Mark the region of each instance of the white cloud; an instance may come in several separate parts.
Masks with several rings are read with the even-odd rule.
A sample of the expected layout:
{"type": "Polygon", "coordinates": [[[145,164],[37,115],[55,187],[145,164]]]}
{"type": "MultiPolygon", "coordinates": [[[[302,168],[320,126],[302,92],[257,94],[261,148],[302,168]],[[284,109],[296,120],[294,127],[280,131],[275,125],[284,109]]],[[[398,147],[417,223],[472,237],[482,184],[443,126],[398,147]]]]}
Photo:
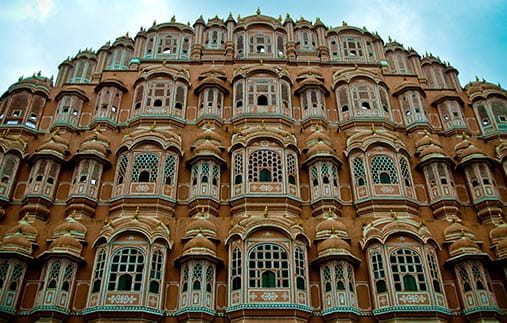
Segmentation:
{"type": "Polygon", "coordinates": [[[56,6],[54,0],[31,0],[23,2],[8,2],[3,5],[2,12],[0,13],[0,17],[5,20],[15,21],[26,20],[35,20],[39,22],[44,22],[52,15],[56,12],[56,6]]]}

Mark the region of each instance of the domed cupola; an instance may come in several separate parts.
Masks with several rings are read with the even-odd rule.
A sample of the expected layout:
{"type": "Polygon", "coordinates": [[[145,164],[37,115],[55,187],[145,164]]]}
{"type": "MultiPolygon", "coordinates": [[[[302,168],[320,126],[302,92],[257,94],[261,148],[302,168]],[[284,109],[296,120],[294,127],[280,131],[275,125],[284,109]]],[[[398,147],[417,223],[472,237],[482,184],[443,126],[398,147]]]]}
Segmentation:
{"type": "Polygon", "coordinates": [[[205,213],[204,208],[202,208],[200,214],[195,215],[186,226],[184,240],[188,240],[193,238],[199,234],[200,234],[209,239],[217,242],[217,228],[215,224],[209,219],[209,214],[205,213]]]}
{"type": "Polygon", "coordinates": [[[85,137],[80,146],[76,154],[78,156],[95,156],[104,162],[108,162],[107,156],[110,152],[110,142],[108,137],[102,133],[103,130],[98,127],[93,130],[93,132],[85,137]]]}
{"type": "Polygon", "coordinates": [[[69,148],[67,140],[63,138],[59,129],[55,129],[51,135],[35,150],[34,156],[50,156],[55,157],[62,162],[65,161],[69,154],[69,148]]]}
{"type": "Polygon", "coordinates": [[[38,236],[38,231],[31,223],[29,219],[29,215],[28,214],[19,220],[17,225],[6,232],[0,245],[0,254],[18,255],[19,256],[26,259],[32,259],[33,250],[37,245],[36,240],[38,236]]]}

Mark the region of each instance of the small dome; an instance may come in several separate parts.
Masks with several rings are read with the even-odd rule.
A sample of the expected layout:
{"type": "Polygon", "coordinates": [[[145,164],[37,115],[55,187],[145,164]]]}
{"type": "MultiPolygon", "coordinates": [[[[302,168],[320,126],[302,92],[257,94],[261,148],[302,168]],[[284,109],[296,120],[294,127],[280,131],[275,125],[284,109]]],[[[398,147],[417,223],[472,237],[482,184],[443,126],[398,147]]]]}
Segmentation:
{"type": "Polygon", "coordinates": [[[481,253],[481,251],[478,245],[467,237],[464,236],[452,243],[449,248],[449,252],[452,258],[453,257],[458,255],[467,254],[476,254],[481,253]]]}
{"type": "Polygon", "coordinates": [[[210,128],[206,128],[199,136],[196,141],[196,142],[208,140],[212,141],[216,141],[217,143],[221,143],[222,138],[215,132],[210,128]]]}
{"type": "Polygon", "coordinates": [[[331,237],[322,242],[318,245],[318,253],[320,257],[324,254],[330,253],[337,254],[350,254],[350,246],[347,242],[335,235],[332,235],[331,237]]]}
{"type": "Polygon", "coordinates": [[[307,154],[309,158],[310,157],[316,154],[334,154],[334,151],[332,147],[331,147],[327,144],[321,141],[314,145],[308,150],[307,154]]]}
{"type": "Polygon", "coordinates": [[[490,237],[492,241],[496,241],[500,239],[507,238],[507,224],[503,223],[502,223],[498,225],[490,231],[490,237]]]}
{"type": "Polygon", "coordinates": [[[42,143],[36,151],[36,154],[47,153],[57,154],[56,155],[62,158],[67,153],[68,149],[68,145],[65,139],[60,136],[58,128],[52,133],[50,137],[46,142],[42,143]]]}
{"type": "Polygon", "coordinates": [[[187,237],[193,237],[200,234],[207,238],[216,239],[217,233],[217,228],[215,224],[209,220],[203,217],[199,216],[199,217],[192,219],[185,229],[185,233],[187,237]]]}
{"type": "Polygon", "coordinates": [[[198,145],[194,151],[194,155],[196,154],[200,154],[211,153],[216,155],[220,155],[221,154],[220,150],[217,146],[217,145],[208,140],[205,141],[198,145]]]}
{"type": "Polygon", "coordinates": [[[78,249],[79,251],[83,248],[82,247],[81,243],[75,238],[69,235],[65,235],[60,237],[59,237],[53,241],[50,245],[49,249],[57,248],[61,248],[78,249]]]}
{"type": "Polygon", "coordinates": [[[38,231],[30,224],[28,222],[20,221],[20,223],[16,226],[7,231],[7,234],[13,234],[20,233],[24,235],[34,236],[38,234],[38,231]]]}
{"type": "Polygon", "coordinates": [[[503,238],[497,243],[496,248],[497,252],[505,250],[506,254],[507,252],[507,238],[503,238]]]}
{"type": "Polygon", "coordinates": [[[202,235],[203,234],[199,234],[193,238],[184,245],[183,254],[209,254],[216,255],[216,247],[214,243],[210,240],[202,235]]]}
{"type": "Polygon", "coordinates": [[[85,226],[82,223],[70,217],[68,218],[67,218],[65,222],[58,225],[56,227],[54,231],[55,234],[63,232],[76,233],[80,235],[82,235],[86,234],[87,230],[85,226]]]}
{"type": "Polygon", "coordinates": [[[418,140],[417,140],[415,144],[417,148],[424,146],[425,146],[429,145],[433,143],[433,139],[430,137],[428,132],[426,132],[424,136],[418,140]]]}
{"type": "Polygon", "coordinates": [[[95,129],[95,131],[84,139],[79,149],[79,153],[83,154],[84,153],[90,153],[95,154],[99,153],[100,157],[105,157],[109,150],[109,141],[108,137],[102,134],[99,129],[95,129]]]}
{"type": "Polygon", "coordinates": [[[336,235],[342,237],[347,237],[347,228],[342,222],[338,221],[334,218],[328,217],[323,221],[319,223],[316,227],[316,239],[326,239],[333,235],[336,235]]]}
{"type": "Polygon", "coordinates": [[[31,243],[27,238],[22,235],[15,235],[5,239],[1,244],[1,248],[0,249],[4,249],[19,248],[29,250],[31,251],[32,244],[31,243]]]}
{"type": "Polygon", "coordinates": [[[444,237],[446,242],[451,242],[456,240],[462,237],[468,237],[473,239],[476,237],[475,236],[472,230],[461,224],[457,222],[452,222],[444,231],[444,237]]]}
{"type": "Polygon", "coordinates": [[[323,141],[330,142],[331,140],[329,136],[324,132],[318,128],[307,138],[307,142],[314,142],[323,141]]]}
{"type": "Polygon", "coordinates": [[[439,146],[434,144],[431,144],[422,149],[422,150],[420,154],[420,157],[423,158],[427,156],[434,155],[440,155],[445,156],[445,153],[443,149],[439,146]]]}

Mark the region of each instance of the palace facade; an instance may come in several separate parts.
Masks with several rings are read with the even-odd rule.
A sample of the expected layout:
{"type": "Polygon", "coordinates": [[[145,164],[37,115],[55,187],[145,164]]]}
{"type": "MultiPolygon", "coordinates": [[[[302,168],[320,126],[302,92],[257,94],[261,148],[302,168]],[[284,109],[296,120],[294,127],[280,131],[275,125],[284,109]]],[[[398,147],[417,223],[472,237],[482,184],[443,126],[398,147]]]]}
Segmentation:
{"type": "Polygon", "coordinates": [[[60,63],[56,81],[37,74],[19,79],[0,97],[0,321],[27,322],[418,322],[506,322],[507,226],[503,221],[507,189],[507,91],[480,79],[461,87],[456,68],[430,54],[422,55],[390,39],[385,43],[377,33],[351,26],[327,27],[317,18],[315,22],[267,17],[258,12],[250,17],[199,19],[192,26],[172,21],[141,29],[134,38],[124,35],[96,50],[86,49],[60,63]]]}

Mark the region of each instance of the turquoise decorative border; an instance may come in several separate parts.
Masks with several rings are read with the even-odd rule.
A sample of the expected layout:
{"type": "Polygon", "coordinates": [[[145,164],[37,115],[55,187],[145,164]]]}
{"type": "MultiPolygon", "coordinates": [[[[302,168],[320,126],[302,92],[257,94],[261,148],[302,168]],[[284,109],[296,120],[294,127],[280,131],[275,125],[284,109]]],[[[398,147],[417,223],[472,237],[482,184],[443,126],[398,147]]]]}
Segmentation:
{"type": "Polygon", "coordinates": [[[322,316],[334,313],[353,313],[360,316],[362,315],[362,312],[357,308],[349,306],[345,306],[341,307],[339,306],[335,306],[321,311],[321,314],[322,316]]]}
{"type": "Polygon", "coordinates": [[[503,315],[507,314],[507,313],[502,311],[501,309],[496,306],[478,306],[472,308],[463,310],[463,314],[466,315],[467,315],[480,312],[495,312],[503,315]]]}
{"type": "Polygon", "coordinates": [[[82,311],[83,316],[84,315],[97,312],[117,312],[115,311],[124,312],[143,312],[162,316],[164,315],[164,311],[159,310],[142,306],[97,306],[93,307],[87,308],[82,311]]]}
{"type": "Polygon", "coordinates": [[[301,310],[307,312],[313,312],[313,308],[309,306],[305,305],[298,304],[278,303],[269,303],[265,304],[261,303],[253,303],[249,304],[242,304],[229,307],[225,309],[225,312],[228,313],[239,310],[250,309],[292,309],[301,310]]]}
{"type": "Polygon", "coordinates": [[[186,313],[196,313],[194,312],[202,313],[206,313],[211,315],[214,316],[218,313],[217,312],[211,309],[204,307],[186,307],[184,308],[179,309],[173,314],[176,316],[186,313]]]}
{"type": "Polygon", "coordinates": [[[378,315],[387,313],[398,312],[438,312],[443,313],[449,315],[452,313],[449,309],[439,306],[390,306],[392,307],[388,307],[377,309],[376,309],[372,311],[373,315],[378,315]]]}

